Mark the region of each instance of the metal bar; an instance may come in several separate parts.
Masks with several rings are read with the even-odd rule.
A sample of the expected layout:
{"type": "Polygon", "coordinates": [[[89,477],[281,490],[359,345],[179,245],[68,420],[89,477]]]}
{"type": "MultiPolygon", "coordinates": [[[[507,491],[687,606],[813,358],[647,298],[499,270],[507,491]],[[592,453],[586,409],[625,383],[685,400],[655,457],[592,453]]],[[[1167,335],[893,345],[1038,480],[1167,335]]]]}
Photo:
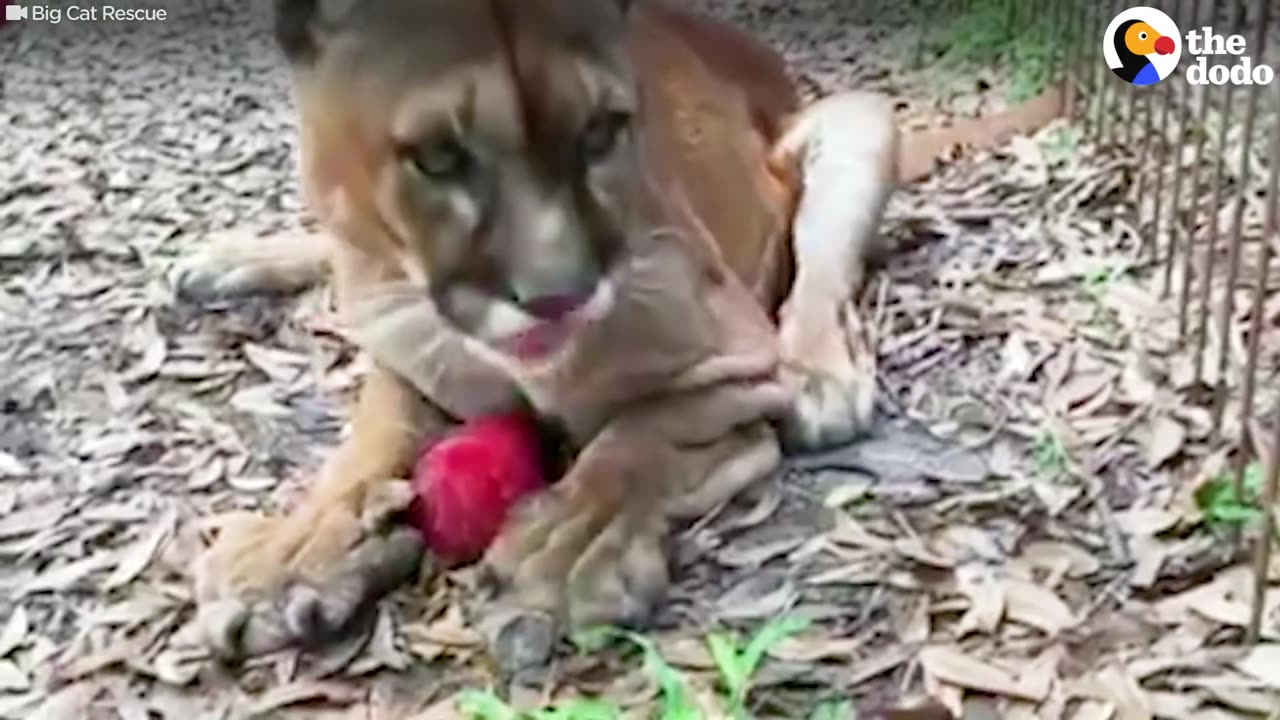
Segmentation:
{"type": "Polygon", "coordinates": [[[1073,3],[1075,11],[1071,13],[1069,55],[1070,89],[1068,95],[1068,117],[1079,122],[1087,117],[1087,99],[1085,92],[1086,77],[1082,74],[1081,59],[1083,52],[1083,41],[1089,13],[1089,4],[1077,1],[1073,3]]]}
{"type": "Polygon", "coordinates": [[[1275,506],[1277,498],[1277,486],[1280,482],[1280,423],[1277,423],[1272,445],[1271,459],[1265,472],[1263,490],[1260,500],[1263,511],[1261,534],[1254,560],[1254,583],[1249,624],[1246,629],[1245,642],[1251,645],[1257,643],[1259,639],[1268,586],[1268,579],[1273,536],[1275,535],[1275,506]]]}
{"type": "MultiPolygon", "coordinates": [[[[1169,213],[1170,219],[1168,256],[1165,263],[1162,291],[1162,296],[1167,298],[1172,289],[1172,271],[1185,227],[1181,214],[1181,192],[1184,173],[1182,171],[1182,158],[1190,117],[1188,105],[1194,98],[1194,93],[1189,89],[1184,99],[1178,101],[1179,126],[1173,144],[1174,149],[1173,184],[1169,202],[1169,213]]],[[[1192,0],[1188,24],[1193,24],[1200,15],[1202,0],[1192,0]]],[[[1179,335],[1184,337],[1186,288],[1184,288],[1179,316],[1179,335]]],[[[1184,264],[1184,276],[1190,269],[1184,264]]],[[[1168,87],[1172,90],[1173,84],[1168,87]]]]}
{"type": "MultiPolygon", "coordinates": [[[[1096,142],[1099,140],[1099,129],[1102,110],[1102,102],[1101,93],[1104,79],[1103,74],[1108,71],[1104,63],[1092,63],[1087,73],[1088,86],[1086,94],[1088,103],[1085,113],[1086,133],[1090,139],[1096,142]]],[[[1090,2],[1085,2],[1087,10],[1083,44],[1087,48],[1087,39],[1097,36],[1097,27],[1104,10],[1101,5],[1090,2]]]]}
{"type": "MultiPolygon", "coordinates": [[[[1238,190],[1232,210],[1230,230],[1228,238],[1228,253],[1225,285],[1227,291],[1219,308],[1217,323],[1220,328],[1226,328],[1234,310],[1234,289],[1239,277],[1241,249],[1243,244],[1242,227],[1246,202],[1247,184],[1242,180],[1243,187],[1238,190]]],[[[1265,86],[1254,86],[1249,90],[1243,129],[1242,152],[1238,176],[1243,179],[1248,176],[1255,120],[1258,110],[1259,98],[1265,86]]],[[[1215,385],[1212,410],[1213,423],[1220,425],[1226,402],[1226,385],[1224,379],[1228,354],[1225,341],[1219,345],[1216,361],[1218,381],[1215,385]]],[[[1260,60],[1265,57],[1271,3],[1265,1],[1261,6],[1256,35],[1249,47],[1252,56],[1260,60]]],[[[1237,479],[1237,497],[1242,497],[1243,481],[1239,473],[1237,479]]]]}
{"type": "MultiPolygon", "coordinates": [[[[1185,341],[1187,333],[1188,313],[1191,296],[1192,273],[1191,262],[1199,209],[1200,177],[1204,159],[1204,152],[1207,141],[1207,131],[1205,127],[1210,91],[1210,86],[1205,85],[1201,90],[1196,118],[1197,143],[1190,181],[1190,198],[1189,221],[1182,223],[1183,241],[1182,273],[1178,321],[1179,337],[1185,341]]],[[[1200,21],[1200,12],[1194,13],[1193,26],[1200,21]]]]}
{"type": "MultiPolygon", "coordinates": [[[[1196,352],[1193,359],[1194,367],[1194,382],[1199,385],[1204,379],[1204,353],[1207,343],[1209,311],[1213,278],[1217,263],[1218,244],[1221,233],[1218,212],[1221,207],[1225,183],[1225,160],[1227,141],[1232,120],[1234,86],[1229,83],[1224,86],[1222,108],[1219,114],[1220,122],[1218,130],[1217,153],[1214,159],[1213,194],[1207,215],[1208,229],[1208,242],[1204,252],[1203,277],[1200,285],[1196,345],[1196,352]]],[[[1214,428],[1214,438],[1219,437],[1220,428],[1214,428]]],[[[1219,327],[1219,331],[1224,332],[1225,328],[1219,327]]],[[[1238,32],[1241,28],[1233,28],[1238,32]]]]}
{"type": "MultiPolygon", "coordinates": [[[[1099,93],[1098,120],[1098,132],[1099,142],[1105,145],[1111,145],[1113,138],[1112,134],[1114,130],[1110,122],[1110,89],[1118,86],[1109,69],[1105,67],[1105,63],[1100,63],[1100,68],[1103,72],[1099,93]]],[[[1109,0],[1099,18],[1099,26],[1095,37],[1101,37],[1110,21],[1117,13],[1119,0],[1109,0]]]]}
{"type": "MultiPolygon", "coordinates": [[[[1165,176],[1169,173],[1169,163],[1172,159],[1174,176],[1179,175],[1178,171],[1181,161],[1181,137],[1174,143],[1170,143],[1168,135],[1170,126],[1170,119],[1175,101],[1173,89],[1176,77],[1172,77],[1165,83],[1163,105],[1159,125],[1159,135],[1164,156],[1164,162],[1157,164],[1154,195],[1154,204],[1152,217],[1151,236],[1156,252],[1160,252],[1159,244],[1162,225],[1165,176]]],[[[1167,297],[1170,289],[1172,267],[1177,245],[1174,232],[1170,232],[1162,260],[1163,266],[1163,275],[1161,287],[1161,298],[1167,297]]],[[[1174,16],[1179,17],[1183,4],[1182,0],[1174,0],[1174,16]]],[[[1185,117],[1184,107],[1179,103],[1179,113],[1185,117]]],[[[1176,213],[1176,206],[1170,205],[1170,215],[1176,213]]]]}

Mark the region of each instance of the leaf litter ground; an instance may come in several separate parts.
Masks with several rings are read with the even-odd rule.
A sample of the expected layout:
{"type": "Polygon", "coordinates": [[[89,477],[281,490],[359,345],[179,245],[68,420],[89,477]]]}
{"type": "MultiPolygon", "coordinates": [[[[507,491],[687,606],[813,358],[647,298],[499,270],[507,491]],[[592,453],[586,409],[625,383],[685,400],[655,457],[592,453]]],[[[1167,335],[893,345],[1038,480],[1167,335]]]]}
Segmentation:
{"type": "MultiPolygon", "coordinates": [[[[838,452],[790,461],[781,476],[685,530],[677,547],[678,585],[649,642],[692,689],[697,707],[720,708],[712,690],[730,629],[748,634],[780,616],[808,619],[806,627],[772,644],[743,701],[759,717],[803,717],[824,700],[854,699],[861,708],[909,703],[926,695],[971,717],[1192,718],[1268,716],[1280,703],[1280,595],[1268,602],[1263,645],[1249,653],[1232,650],[1247,616],[1251,576],[1222,529],[1257,512],[1220,492],[1233,447],[1211,441],[1211,418],[1192,382],[1193,355],[1176,344],[1176,309],[1156,296],[1160,274],[1140,259],[1128,193],[1133,160],[1080,142],[1074,128],[1057,125],[984,155],[962,159],[895,198],[884,229],[903,245],[869,287],[864,306],[878,329],[884,423],[875,438],[838,452]]],[[[198,309],[175,302],[164,275],[170,261],[217,231],[290,229],[300,224],[289,92],[261,12],[211,0],[173,2],[165,25],[66,30],[30,25],[0,29],[4,133],[0,140],[0,717],[457,717],[452,701],[465,689],[491,688],[527,708],[579,695],[608,697],[639,718],[659,706],[662,681],[616,650],[564,655],[543,674],[498,686],[462,610],[470,574],[428,578],[386,602],[365,633],[320,655],[279,654],[233,674],[212,664],[189,640],[192,564],[220,511],[285,507],[343,432],[344,408],[365,366],[330,317],[326,292],[198,309]]],[[[906,125],[1000,108],[1004,96],[999,74],[912,67],[900,50],[912,41],[887,14],[874,25],[839,1],[781,2],[702,3],[751,27],[789,55],[810,95],[856,85],[894,94],[906,125]]],[[[1259,418],[1274,418],[1280,304],[1264,306],[1259,418]]],[[[1226,328],[1210,326],[1210,347],[1227,344],[1230,397],[1236,397],[1250,305],[1240,301],[1226,328]]],[[[1260,202],[1246,208],[1246,236],[1260,237],[1260,202]]],[[[1245,249],[1246,274],[1257,260],[1256,242],[1245,249]]],[[[741,674],[724,693],[745,693],[741,674]]]]}

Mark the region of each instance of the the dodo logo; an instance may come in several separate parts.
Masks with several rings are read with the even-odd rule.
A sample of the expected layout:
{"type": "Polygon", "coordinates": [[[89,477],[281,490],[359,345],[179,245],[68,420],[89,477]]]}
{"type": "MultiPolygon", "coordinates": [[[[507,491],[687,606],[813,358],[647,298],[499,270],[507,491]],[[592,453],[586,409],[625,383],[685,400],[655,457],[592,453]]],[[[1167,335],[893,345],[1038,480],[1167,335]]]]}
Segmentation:
{"type": "Polygon", "coordinates": [[[1143,6],[1128,9],[1116,16],[1107,27],[1103,40],[1104,57],[1108,65],[1117,76],[1134,85],[1143,86],[1155,84],[1169,76],[1176,68],[1182,52],[1181,36],[1176,24],[1168,15],[1157,9],[1143,6]]]}

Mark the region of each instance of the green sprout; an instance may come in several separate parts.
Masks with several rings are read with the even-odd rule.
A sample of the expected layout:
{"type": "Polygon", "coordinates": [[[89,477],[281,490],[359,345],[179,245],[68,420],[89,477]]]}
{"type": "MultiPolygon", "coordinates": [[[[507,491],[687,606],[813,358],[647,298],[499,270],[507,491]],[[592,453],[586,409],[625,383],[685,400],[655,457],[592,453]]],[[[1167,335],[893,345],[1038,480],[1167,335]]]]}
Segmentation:
{"type": "Polygon", "coordinates": [[[1195,493],[1195,499],[1206,525],[1215,529],[1239,529],[1259,519],[1262,513],[1260,500],[1263,482],[1263,469],[1261,463],[1253,462],[1245,468],[1243,476],[1243,498],[1238,495],[1232,473],[1224,473],[1202,485],[1195,493]]]}

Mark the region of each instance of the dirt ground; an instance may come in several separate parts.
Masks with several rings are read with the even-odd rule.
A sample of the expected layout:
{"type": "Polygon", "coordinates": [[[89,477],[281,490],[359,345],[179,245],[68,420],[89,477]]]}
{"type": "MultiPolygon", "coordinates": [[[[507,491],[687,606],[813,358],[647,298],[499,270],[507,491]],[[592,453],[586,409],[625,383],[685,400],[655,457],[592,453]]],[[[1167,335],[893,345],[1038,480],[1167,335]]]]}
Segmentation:
{"type": "MultiPolygon", "coordinates": [[[[953,164],[895,197],[884,230],[904,246],[877,276],[864,301],[878,328],[885,426],[875,438],[827,456],[792,460],[778,478],[682,533],[676,560],[678,586],[651,637],[703,702],[714,703],[714,662],[702,639],[725,626],[747,632],[780,615],[808,618],[810,627],[774,646],[756,679],[751,704],[758,717],[806,717],[821,701],[851,698],[863,709],[932,696],[974,718],[1274,718],[1280,695],[1280,593],[1267,603],[1262,646],[1248,653],[1233,650],[1247,619],[1251,574],[1195,493],[1221,474],[1233,446],[1211,440],[1212,422],[1191,379],[1192,354],[1175,343],[1176,310],[1152,292],[1160,274],[1139,255],[1129,191],[1133,161],[1079,141],[1076,129],[1057,124],[1040,134],[953,164]]],[[[172,0],[166,23],[0,26],[0,566],[0,717],[82,718],[408,717],[420,710],[444,719],[458,689],[491,687],[528,706],[578,693],[611,697],[643,718],[658,690],[635,658],[616,652],[565,654],[542,675],[499,685],[458,607],[472,580],[466,572],[429,579],[387,601],[367,634],[321,655],[280,653],[233,674],[215,664],[183,635],[192,612],[190,569],[216,512],[285,506],[344,431],[344,409],[365,365],[330,316],[326,292],[200,308],[177,302],[165,276],[172,261],[213,233],[234,229],[268,233],[303,223],[293,164],[294,140],[288,82],[271,42],[264,3],[172,0]]],[[[881,13],[872,24],[861,4],[832,0],[704,0],[698,5],[749,26],[787,54],[809,95],[857,85],[899,97],[904,125],[1000,107],[1000,72],[912,64],[913,17],[881,13]]],[[[1265,306],[1260,418],[1276,405],[1280,302],[1265,306]]],[[[1238,396],[1238,359],[1251,309],[1240,308],[1209,345],[1230,348],[1228,387],[1238,396]]],[[[1246,236],[1261,235],[1257,196],[1247,192],[1246,236]]],[[[1236,437],[1239,425],[1229,408],[1223,437],[1236,437]]]]}

